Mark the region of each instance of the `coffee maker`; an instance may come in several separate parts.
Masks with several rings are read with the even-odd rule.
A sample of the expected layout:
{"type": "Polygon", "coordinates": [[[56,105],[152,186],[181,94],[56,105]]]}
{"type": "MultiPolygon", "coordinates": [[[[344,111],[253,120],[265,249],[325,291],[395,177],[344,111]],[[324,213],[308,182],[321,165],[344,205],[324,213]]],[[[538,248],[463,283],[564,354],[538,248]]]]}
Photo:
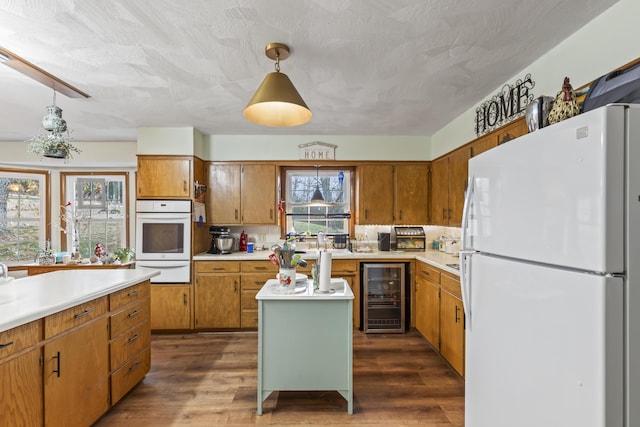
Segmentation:
{"type": "Polygon", "coordinates": [[[211,234],[212,238],[211,246],[208,253],[215,254],[230,253],[228,249],[219,248],[216,242],[216,239],[222,239],[222,238],[226,239],[231,238],[230,233],[230,228],[223,226],[211,226],[209,229],[209,233],[211,234]]]}

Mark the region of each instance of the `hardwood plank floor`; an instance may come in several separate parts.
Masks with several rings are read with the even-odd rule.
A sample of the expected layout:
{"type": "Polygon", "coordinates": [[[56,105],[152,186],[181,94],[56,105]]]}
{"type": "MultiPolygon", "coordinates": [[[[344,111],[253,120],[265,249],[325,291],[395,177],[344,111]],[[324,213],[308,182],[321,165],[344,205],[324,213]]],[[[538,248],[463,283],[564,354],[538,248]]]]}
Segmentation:
{"type": "Polygon", "coordinates": [[[464,426],[464,382],[415,330],[404,334],[366,334],[355,330],[353,367],[354,379],[354,415],[347,415],[347,402],[336,392],[275,392],[265,401],[263,416],[256,416],[257,382],[257,332],[187,334],[183,335],[152,335],[152,359],[151,370],[145,379],[94,425],[98,427],[133,425],[140,426],[176,426],[261,425],[292,426],[300,425],[361,426],[464,426]]]}

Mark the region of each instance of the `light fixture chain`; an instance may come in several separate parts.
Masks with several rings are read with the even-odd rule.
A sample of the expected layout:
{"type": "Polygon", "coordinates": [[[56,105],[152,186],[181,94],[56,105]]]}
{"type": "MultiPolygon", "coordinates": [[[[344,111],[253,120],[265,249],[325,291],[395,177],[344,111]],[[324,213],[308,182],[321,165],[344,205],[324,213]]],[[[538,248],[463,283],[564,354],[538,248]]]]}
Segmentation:
{"type": "Polygon", "coordinates": [[[276,57],[275,68],[276,72],[280,72],[279,57],[279,52],[276,48],[276,57]]]}

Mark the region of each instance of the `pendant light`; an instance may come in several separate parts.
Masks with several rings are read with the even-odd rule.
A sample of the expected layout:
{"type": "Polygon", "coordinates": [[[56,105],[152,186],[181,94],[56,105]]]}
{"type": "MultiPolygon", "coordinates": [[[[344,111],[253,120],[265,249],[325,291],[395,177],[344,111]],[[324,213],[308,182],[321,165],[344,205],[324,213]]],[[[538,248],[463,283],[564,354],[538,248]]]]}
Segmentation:
{"type": "Polygon", "coordinates": [[[323,196],[319,187],[319,166],[316,166],[317,177],[316,182],[316,187],[314,192],[310,201],[311,204],[316,205],[322,205],[326,204],[325,200],[323,196]]]}
{"type": "Polygon", "coordinates": [[[312,113],[286,74],[280,72],[279,62],[288,58],[290,51],[287,45],[279,43],[270,43],[265,48],[265,53],[267,57],[275,61],[275,72],[269,73],[255,93],[244,110],[243,115],[246,119],[254,123],[266,126],[279,127],[297,126],[307,122],[312,118],[312,113]]]}

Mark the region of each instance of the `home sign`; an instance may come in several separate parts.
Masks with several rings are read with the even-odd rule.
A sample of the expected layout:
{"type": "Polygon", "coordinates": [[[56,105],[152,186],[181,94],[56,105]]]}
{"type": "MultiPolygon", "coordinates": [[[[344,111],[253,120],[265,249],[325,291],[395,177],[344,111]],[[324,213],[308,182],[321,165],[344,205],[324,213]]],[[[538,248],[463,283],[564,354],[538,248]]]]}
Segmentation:
{"type": "Polygon", "coordinates": [[[534,96],[531,90],[535,85],[529,73],[523,79],[519,79],[512,85],[507,84],[503,86],[502,90],[494,95],[488,100],[484,102],[476,109],[475,124],[475,134],[479,136],[492,130],[524,114],[527,106],[533,101],[534,96]]]}
{"type": "Polygon", "coordinates": [[[335,160],[335,150],[337,146],[330,144],[317,141],[313,142],[299,145],[299,156],[300,160],[335,160]]]}

